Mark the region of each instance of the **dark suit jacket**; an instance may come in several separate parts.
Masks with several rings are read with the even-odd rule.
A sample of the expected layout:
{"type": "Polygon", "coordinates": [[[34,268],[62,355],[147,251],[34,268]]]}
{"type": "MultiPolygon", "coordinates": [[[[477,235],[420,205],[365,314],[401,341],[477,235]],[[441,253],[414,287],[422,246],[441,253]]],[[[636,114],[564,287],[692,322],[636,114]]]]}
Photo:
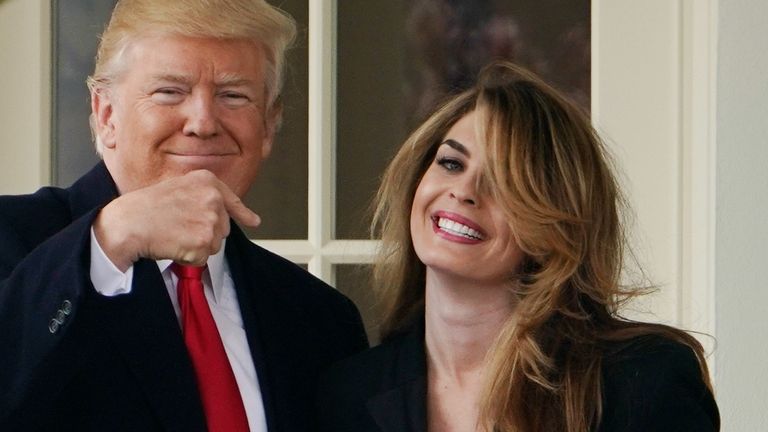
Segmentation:
{"type": "MultiPolygon", "coordinates": [[[[683,345],[656,337],[637,339],[604,360],[604,413],[601,424],[596,430],[600,432],[628,432],[675,431],[686,432],[719,430],[719,414],[712,395],[705,386],[693,351],[683,345]]],[[[423,326],[415,326],[412,330],[385,343],[336,364],[321,378],[318,401],[320,416],[320,430],[328,432],[427,432],[426,399],[427,395],[426,364],[423,326]]]]}
{"type": "MultiPolygon", "coordinates": [[[[30,196],[0,197],[0,398],[0,430],[155,431],[201,431],[206,429],[192,367],[174,311],[158,268],[153,261],[142,259],[135,264],[132,293],[109,298],[96,294],[89,277],[90,247],[90,227],[100,208],[118,195],[114,184],[103,163],[98,165],[69,189],[45,188],[30,196]]],[[[314,390],[319,372],[335,361],[366,348],[367,342],[358,311],[348,299],[290,262],[252,244],[234,224],[224,250],[232,273],[250,349],[259,378],[269,431],[315,431],[314,390]]]]}

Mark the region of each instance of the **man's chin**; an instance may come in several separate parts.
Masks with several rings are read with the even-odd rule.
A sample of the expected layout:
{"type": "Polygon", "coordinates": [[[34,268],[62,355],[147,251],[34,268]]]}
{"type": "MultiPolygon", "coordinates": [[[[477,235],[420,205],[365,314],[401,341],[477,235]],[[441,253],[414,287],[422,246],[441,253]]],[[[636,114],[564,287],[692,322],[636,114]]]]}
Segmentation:
{"type": "Polygon", "coordinates": [[[170,155],[169,158],[173,165],[177,166],[183,171],[187,172],[195,170],[204,169],[214,172],[218,171],[219,172],[223,171],[226,167],[232,163],[233,155],[170,155]]]}

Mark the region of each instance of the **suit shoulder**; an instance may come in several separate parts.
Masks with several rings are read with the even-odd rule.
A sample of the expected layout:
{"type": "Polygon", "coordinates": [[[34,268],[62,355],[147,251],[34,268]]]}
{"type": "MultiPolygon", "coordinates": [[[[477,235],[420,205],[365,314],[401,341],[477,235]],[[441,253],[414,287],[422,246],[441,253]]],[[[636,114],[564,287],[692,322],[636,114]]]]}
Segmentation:
{"type": "Polygon", "coordinates": [[[66,199],[66,191],[62,189],[53,187],[45,187],[32,194],[20,195],[10,195],[0,196],[0,216],[8,223],[12,223],[24,225],[38,218],[54,219],[56,220],[69,218],[69,210],[66,199]]]}
{"type": "Polygon", "coordinates": [[[373,420],[368,412],[367,405],[371,398],[386,391],[394,385],[393,371],[397,372],[397,360],[400,349],[399,343],[390,341],[366,350],[333,364],[320,378],[317,389],[317,401],[320,430],[329,432],[371,430],[373,420]]]}
{"type": "Polygon", "coordinates": [[[353,399],[366,396],[393,386],[399,385],[425,374],[426,370],[423,347],[417,339],[423,335],[408,333],[393,338],[378,345],[335,363],[323,376],[321,388],[341,399],[353,399]]]}
{"type": "Polygon", "coordinates": [[[352,387],[359,387],[362,381],[380,378],[385,370],[395,361],[399,347],[398,341],[392,341],[378,345],[335,363],[324,375],[325,379],[324,381],[335,386],[352,389],[352,387]]]}
{"type": "Polygon", "coordinates": [[[668,372],[670,368],[676,368],[691,369],[696,371],[700,370],[694,349],[682,343],[662,336],[650,335],[635,338],[614,347],[605,359],[604,368],[606,377],[636,376],[647,374],[662,374],[668,372]]]}
{"type": "Polygon", "coordinates": [[[718,410],[710,389],[705,381],[704,373],[694,350],[689,346],[662,336],[643,336],[622,344],[604,359],[603,372],[604,427],[599,430],[656,430],[660,428],[667,430],[712,430],[719,422],[718,410]]]}
{"type": "Polygon", "coordinates": [[[295,263],[283,257],[260,246],[253,244],[257,252],[273,272],[280,275],[280,279],[285,283],[281,283],[281,289],[296,291],[300,291],[301,296],[309,302],[317,301],[318,299],[333,302],[348,303],[349,299],[337,290],[295,263]]]}
{"type": "Polygon", "coordinates": [[[312,332],[322,336],[329,347],[336,346],[346,347],[333,355],[333,360],[337,360],[367,347],[367,339],[359,312],[353,302],[341,293],[294,263],[253,243],[243,236],[237,235],[232,245],[244,256],[245,261],[237,260],[244,267],[240,270],[249,272],[258,281],[257,286],[261,292],[282,308],[284,320],[292,320],[294,324],[302,323],[313,328],[312,332]]]}
{"type": "Polygon", "coordinates": [[[3,272],[10,271],[20,259],[48,238],[65,227],[72,221],[66,199],[66,191],[56,188],[47,187],[39,190],[35,194],[8,196],[0,196],[0,248],[0,259],[3,272]]]}
{"type": "Polygon", "coordinates": [[[323,281],[293,262],[262,247],[252,243],[251,242],[252,250],[269,269],[271,273],[279,275],[281,289],[291,291],[297,291],[288,295],[296,294],[295,300],[299,301],[304,300],[308,303],[313,303],[319,300],[346,304],[350,302],[348,298],[338,291],[323,281]]]}

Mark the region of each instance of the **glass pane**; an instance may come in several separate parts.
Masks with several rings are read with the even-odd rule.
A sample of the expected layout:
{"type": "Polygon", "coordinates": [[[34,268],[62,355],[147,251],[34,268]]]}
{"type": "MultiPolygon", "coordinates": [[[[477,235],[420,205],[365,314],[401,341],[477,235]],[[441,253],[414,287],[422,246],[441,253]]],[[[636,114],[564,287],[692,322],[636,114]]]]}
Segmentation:
{"type": "MultiPolygon", "coordinates": [[[[253,238],[270,239],[304,239],[307,235],[307,115],[308,57],[307,48],[308,0],[274,0],[273,2],[297,19],[299,33],[296,46],[289,52],[284,91],[284,126],[276,138],[271,157],[265,164],[253,190],[246,196],[245,201],[251,208],[262,216],[262,226],[254,232],[248,232],[253,238]]],[[[55,2],[53,19],[54,49],[53,166],[54,184],[69,186],[99,160],[91,139],[88,121],[90,112],[89,97],[85,82],[86,78],[93,70],[98,37],[109,18],[116,0],[60,0],[55,2]]]]}
{"type": "Polygon", "coordinates": [[[54,2],[53,11],[53,58],[54,75],[52,134],[53,141],[52,176],[54,184],[67,187],[85,173],[99,160],[91,136],[89,126],[90,100],[85,78],[93,71],[98,38],[108,20],[116,0],[59,0],[54,2]]]}
{"type": "Polygon", "coordinates": [[[379,333],[378,329],[379,315],[376,309],[375,299],[371,289],[370,275],[371,265],[353,264],[336,264],[334,268],[336,284],[336,288],[350,298],[357,306],[363,318],[369,341],[372,346],[379,343],[379,333]]]}
{"type": "Polygon", "coordinates": [[[270,2],[288,13],[297,21],[298,33],[295,45],[287,54],[287,65],[283,93],[284,110],[282,127],[276,137],[270,158],[262,166],[260,174],[253,187],[244,200],[248,206],[262,217],[262,225],[255,230],[246,230],[249,237],[259,239],[306,239],[308,223],[307,195],[308,191],[308,98],[308,0],[270,0],[270,2]]]}
{"type": "Polygon", "coordinates": [[[481,67],[496,57],[512,60],[535,71],[586,108],[590,106],[590,0],[394,0],[385,2],[338,2],[337,124],[336,237],[344,239],[367,239],[368,216],[366,212],[377,185],[380,174],[409,131],[420,123],[446,95],[468,87],[481,67]]]}

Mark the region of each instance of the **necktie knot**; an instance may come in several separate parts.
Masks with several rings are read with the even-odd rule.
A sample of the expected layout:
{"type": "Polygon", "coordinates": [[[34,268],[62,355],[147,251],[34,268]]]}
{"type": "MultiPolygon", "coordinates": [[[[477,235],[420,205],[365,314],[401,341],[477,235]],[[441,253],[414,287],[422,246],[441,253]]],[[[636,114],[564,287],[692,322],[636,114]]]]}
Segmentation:
{"type": "Polygon", "coordinates": [[[198,281],[202,281],[202,274],[207,267],[208,266],[194,266],[172,263],[171,269],[174,273],[180,279],[189,279],[198,281]]]}

